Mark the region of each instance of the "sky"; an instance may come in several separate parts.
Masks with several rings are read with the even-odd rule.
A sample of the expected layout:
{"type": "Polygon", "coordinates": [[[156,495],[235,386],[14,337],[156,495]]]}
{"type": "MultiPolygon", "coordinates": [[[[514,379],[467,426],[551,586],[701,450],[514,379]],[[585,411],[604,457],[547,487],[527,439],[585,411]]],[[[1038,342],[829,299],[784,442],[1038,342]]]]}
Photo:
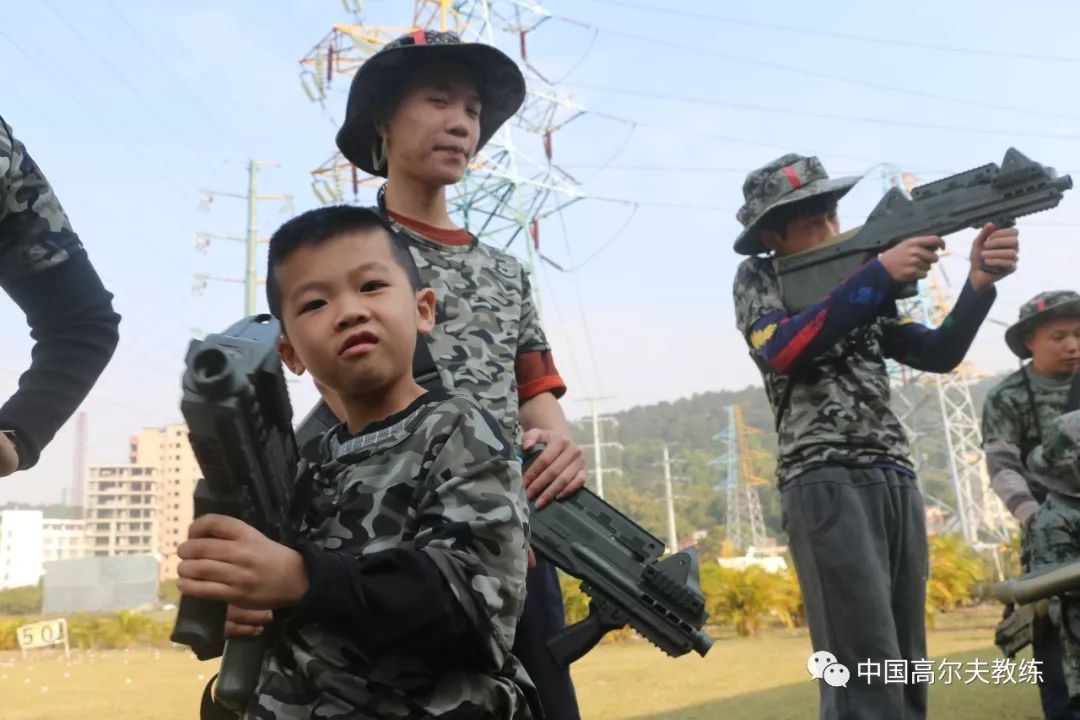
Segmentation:
{"type": "MultiPolygon", "coordinates": [[[[789,151],[819,156],[833,175],[866,174],[839,209],[844,226],[858,225],[883,194],[885,167],[902,168],[925,182],[1000,159],[1011,145],[1038,161],[1080,176],[1080,96],[1073,92],[1080,54],[1071,51],[1080,5],[1062,0],[878,3],[818,2],[725,3],[646,0],[546,0],[547,17],[527,34],[528,61],[582,112],[552,135],[553,161],[569,176],[576,203],[540,222],[540,252],[556,264],[536,263],[534,277],[556,362],[570,389],[562,401],[569,417],[582,417],[589,396],[603,396],[605,412],[761,382],[733,323],[731,284],[740,257],[732,252],[745,173],[789,151]]],[[[179,383],[189,340],[222,330],[243,315],[243,286],[214,280],[195,293],[195,274],[237,278],[245,270],[242,244],[216,239],[200,253],[196,233],[244,234],[245,202],[222,195],[200,210],[201,190],[244,194],[248,159],[278,163],[259,172],[259,192],[292,195],[292,203],[259,202],[258,231],[267,236],[292,213],[318,206],[309,173],[333,155],[335,130],[344,113],[347,77],[335,77],[324,103],[311,102],[300,84],[301,58],[336,25],[358,22],[339,0],[152,3],[131,0],[45,0],[11,6],[0,29],[0,111],[51,181],[123,317],[118,353],[81,409],[88,418],[88,463],[125,462],[128,438],[142,427],[179,422],[179,383]]],[[[1002,324],[1014,321],[1020,303],[1044,289],[1074,287],[1080,256],[1080,196],[1072,192],[1055,211],[1021,221],[1021,271],[1003,281],[990,316],[1002,324]]],[[[67,424],[31,471],[0,480],[0,501],[57,501],[76,475],[74,423],[67,424]]],[[[15,304],[0,297],[0,326],[6,330],[0,365],[0,398],[11,395],[33,347],[15,304]]],[[[986,323],[968,356],[981,371],[1000,372],[1014,367],[999,324],[986,323]]],[[[363,24],[408,28],[413,21],[411,0],[364,2],[363,24]]],[[[972,231],[947,237],[950,254],[941,261],[952,294],[966,278],[972,231]]],[[[303,416],[316,397],[307,377],[290,384],[296,415],[303,416]]],[[[514,146],[526,157],[542,157],[540,138],[511,127],[514,146]]],[[[498,31],[494,42],[517,59],[518,35],[498,31]]],[[[519,240],[509,250],[527,257],[519,240]]]]}

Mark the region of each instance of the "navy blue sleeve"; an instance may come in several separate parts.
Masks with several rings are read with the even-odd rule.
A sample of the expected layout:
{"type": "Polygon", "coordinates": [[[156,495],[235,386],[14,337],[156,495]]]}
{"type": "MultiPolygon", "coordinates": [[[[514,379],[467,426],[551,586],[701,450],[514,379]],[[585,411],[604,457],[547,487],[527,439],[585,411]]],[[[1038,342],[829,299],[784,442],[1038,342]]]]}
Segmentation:
{"type": "Polygon", "coordinates": [[[291,617],[297,622],[315,622],[337,631],[372,655],[393,654],[429,660],[461,663],[463,652],[481,642],[475,639],[476,631],[440,571],[427,554],[419,550],[391,549],[357,557],[347,553],[328,550],[305,541],[296,547],[303,557],[310,588],[291,617]]]}
{"type": "Polygon", "coordinates": [[[864,265],[836,288],[820,302],[791,317],[782,310],[776,310],[760,318],[751,325],[747,338],[756,359],[767,366],[772,372],[783,374],[794,372],[813,361],[818,355],[827,350],[853,329],[865,324],[878,315],[881,308],[896,292],[897,284],[876,258],[864,265]]]}
{"type": "Polygon", "coordinates": [[[113,310],[111,294],[106,290],[84,251],[72,253],[68,260],[38,272],[7,279],[2,284],[3,289],[24,312],[34,344],[29,369],[20,377],[18,390],[0,409],[0,427],[16,429],[19,436],[20,469],[25,469],[35,464],[41,452],[84,399],[112,356],[118,342],[119,315],[113,310]]]}
{"type": "Polygon", "coordinates": [[[938,328],[931,329],[919,323],[897,320],[885,325],[884,348],[886,356],[918,370],[940,373],[950,372],[962,361],[996,298],[996,289],[992,286],[983,292],[977,292],[967,281],[954,307],[938,328]]]}

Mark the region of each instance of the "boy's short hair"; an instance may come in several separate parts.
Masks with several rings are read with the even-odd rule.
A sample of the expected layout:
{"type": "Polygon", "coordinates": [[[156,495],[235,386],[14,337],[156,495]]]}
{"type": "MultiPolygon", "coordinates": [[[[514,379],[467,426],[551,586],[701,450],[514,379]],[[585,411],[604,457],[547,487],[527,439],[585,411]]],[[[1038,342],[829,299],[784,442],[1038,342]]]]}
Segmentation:
{"type": "Polygon", "coordinates": [[[836,213],[838,202],[838,197],[831,193],[812,197],[785,205],[780,206],[769,212],[759,221],[758,229],[775,232],[785,239],[788,224],[793,221],[821,214],[832,215],[836,213]]]}
{"type": "Polygon", "coordinates": [[[421,290],[422,284],[410,251],[382,217],[371,208],[344,205],[336,205],[309,210],[287,221],[272,236],[269,243],[266,291],[269,311],[281,321],[281,289],[277,281],[275,269],[299,248],[316,246],[333,238],[348,233],[380,229],[386,234],[393,257],[409,278],[411,289],[415,291],[421,290]]]}

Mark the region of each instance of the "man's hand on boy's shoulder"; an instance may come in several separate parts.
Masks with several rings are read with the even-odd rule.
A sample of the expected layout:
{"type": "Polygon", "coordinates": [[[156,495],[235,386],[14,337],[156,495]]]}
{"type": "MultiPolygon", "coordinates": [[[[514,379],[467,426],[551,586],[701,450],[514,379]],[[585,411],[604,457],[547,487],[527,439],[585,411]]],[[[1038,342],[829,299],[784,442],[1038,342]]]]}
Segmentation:
{"type": "Polygon", "coordinates": [[[178,567],[178,590],[186,595],[224,601],[241,608],[264,610],[298,605],[308,588],[308,578],[302,557],[297,551],[273,541],[246,523],[228,516],[211,514],[199,517],[190,526],[187,541],[180,545],[177,552],[182,561],[178,567]]]}
{"type": "Polygon", "coordinates": [[[547,447],[533,462],[523,478],[528,498],[534,501],[538,510],[553,500],[566,498],[585,485],[587,477],[586,464],[582,450],[566,432],[534,428],[524,432],[522,443],[526,450],[538,443],[544,443],[547,447]]]}
{"type": "Polygon", "coordinates": [[[997,281],[1016,270],[1018,262],[1019,230],[1015,227],[997,229],[992,223],[986,223],[973,242],[970,257],[971,263],[970,282],[974,290],[981,291],[989,288],[997,281]],[[987,272],[986,267],[992,268],[997,272],[987,272]]]}

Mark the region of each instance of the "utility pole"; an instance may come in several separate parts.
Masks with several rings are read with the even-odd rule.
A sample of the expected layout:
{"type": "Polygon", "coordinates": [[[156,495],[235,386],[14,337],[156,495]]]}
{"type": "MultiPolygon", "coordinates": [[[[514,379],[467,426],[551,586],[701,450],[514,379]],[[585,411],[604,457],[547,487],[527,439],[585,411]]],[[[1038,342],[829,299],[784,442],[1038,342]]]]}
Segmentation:
{"type": "Polygon", "coordinates": [[[197,233],[196,249],[204,253],[208,248],[212,239],[226,240],[244,243],[246,248],[245,263],[245,270],[243,278],[215,276],[200,274],[196,275],[196,292],[203,290],[209,281],[237,283],[243,283],[245,290],[244,312],[246,316],[255,315],[257,303],[257,287],[264,282],[257,277],[257,245],[267,243],[268,239],[259,237],[257,229],[257,202],[262,201],[275,201],[285,203],[283,210],[291,210],[292,196],[285,194],[259,195],[257,191],[257,180],[259,167],[279,167],[277,163],[253,160],[247,162],[248,180],[248,190],[246,194],[230,193],[202,189],[201,209],[208,209],[214,198],[220,196],[245,200],[247,204],[247,214],[246,231],[243,237],[213,234],[204,232],[197,233]]]}
{"type": "Polygon", "coordinates": [[[667,519],[668,539],[668,553],[674,553],[678,551],[678,545],[675,518],[674,505],[674,498],[670,465],[669,445],[665,442],[663,448],[664,489],[667,519]]]}
{"type": "Polygon", "coordinates": [[[621,450],[623,446],[616,442],[606,442],[602,441],[601,421],[616,423],[614,418],[599,416],[597,405],[599,401],[610,399],[610,397],[589,397],[581,400],[590,405],[590,409],[593,439],[592,445],[584,445],[583,448],[592,447],[594,456],[593,474],[596,480],[596,491],[601,500],[604,496],[603,487],[603,472],[611,472],[621,474],[621,470],[616,468],[604,470],[603,465],[603,457],[602,448],[607,447],[614,447],[621,450]]]}
{"type": "Polygon", "coordinates": [[[76,417],[75,431],[74,466],[71,493],[71,506],[76,507],[81,507],[84,501],[83,495],[86,467],[87,425],[87,412],[79,412],[76,417]]]}

